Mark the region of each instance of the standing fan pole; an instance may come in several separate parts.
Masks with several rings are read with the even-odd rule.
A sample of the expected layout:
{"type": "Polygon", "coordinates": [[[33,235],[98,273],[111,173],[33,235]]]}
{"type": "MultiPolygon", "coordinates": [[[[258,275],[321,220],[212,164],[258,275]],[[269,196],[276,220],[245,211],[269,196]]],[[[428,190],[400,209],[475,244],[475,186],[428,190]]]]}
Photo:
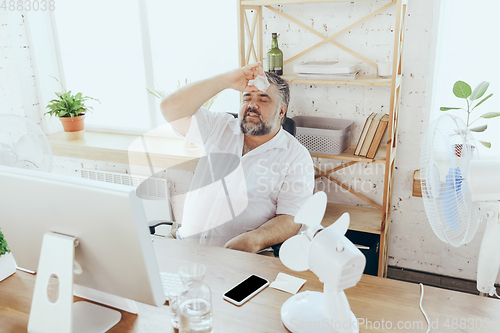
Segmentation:
{"type": "Polygon", "coordinates": [[[486,227],[479,254],[478,265],[477,288],[481,295],[485,296],[489,295],[491,296],[495,295],[498,297],[495,286],[495,282],[500,268],[500,242],[498,241],[500,238],[500,219],[499,217],[500,203],[489,203],[481,203],[481,210],[484,207],[485,212],[483,216],[486,221],[486,227]]]}

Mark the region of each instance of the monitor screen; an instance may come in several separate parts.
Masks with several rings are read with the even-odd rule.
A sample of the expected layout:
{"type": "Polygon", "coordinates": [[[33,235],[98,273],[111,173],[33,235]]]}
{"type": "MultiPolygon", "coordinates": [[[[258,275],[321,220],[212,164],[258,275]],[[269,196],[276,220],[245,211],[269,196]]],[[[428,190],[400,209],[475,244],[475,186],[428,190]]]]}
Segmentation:
{"type": "Polygon", "coordinates": [[[160,306],[164,304],[165,298],[143,207],[134,188],[123,185],[110,184],[46,173],[0,166],[0,224],[18,267],[36,271],[38,266],[43,236],[47,231],[74,237],[78,240],[79,244],[75,249],[75,260],[82,269],[81,274],[74,274],[74,284],[152,305],[160,306]]]}

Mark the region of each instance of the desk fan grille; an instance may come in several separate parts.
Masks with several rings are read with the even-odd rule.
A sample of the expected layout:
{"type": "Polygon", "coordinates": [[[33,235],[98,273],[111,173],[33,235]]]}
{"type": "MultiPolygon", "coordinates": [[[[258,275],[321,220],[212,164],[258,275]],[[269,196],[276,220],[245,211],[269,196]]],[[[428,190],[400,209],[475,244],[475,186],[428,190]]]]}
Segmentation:
{"type": "Polygon", "coordinates": [[[432,123],[423,140],[421,158],[421,175],[422,195],[426,212],[432,228],[438,237],[443,241],[457,247],[470,242],[477,230],[480,220],[478,205],[472,202],[465,177],[469,161],[478,158],[477,149],[472,134],[461,119],[447,115],[441,117],[432,123]]]}

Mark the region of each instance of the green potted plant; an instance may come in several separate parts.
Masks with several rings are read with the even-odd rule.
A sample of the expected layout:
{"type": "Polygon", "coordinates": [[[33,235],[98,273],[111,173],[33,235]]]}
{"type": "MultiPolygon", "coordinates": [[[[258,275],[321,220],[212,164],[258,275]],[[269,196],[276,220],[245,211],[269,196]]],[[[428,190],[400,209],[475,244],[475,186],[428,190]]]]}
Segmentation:
{"type": "Polygon", "coordinates": [[[14,273],[16,269],[16,265],[14,259],[6,242],[3,234],[0,228],[0,282],[14,273]]]}
{"type": "Polygon", "coordinates": [[[65,133],[74,133],[84,131],[84,119],[87,112],[94,108],[85,105],[85,102],[91,99],[100,102],[99,100],[88,96],[83,96],[82,93],[72,94],[71,91],[67,91],[62,84],[63,92],[56,92],[57,99],[54,99],[50,101],[46,108],[49,109],[45,114],[58,117],[62,123],[65,133]]]}
{"type": "MultiPolygon", "coordinates": [[[[494,118],[500,116],[500,113],[494,112],[489,112],[482,115],[473,121],[470,120],[471,112],[490,98],[494,94],[490,94],[480,100],[479,99],[485,95],[490,83],[485,81],[481,82],[473,91],[470,85],[463,81],[456,81],[453,87],[453,92],[456,97],[467,100],[467,108],[453,107],[441,107],[440,111],[459,110],[463,110],[467,112],[467,120],[466,124],[472,132],[484,132],[487,128],[486,124],[471,128],[470,126],[478,120],[482,118],[485,119],[494,118]]],[[[491,144],[492,143],[478,140],[482,144],[486,147],[491,148],[491,144]]]]}

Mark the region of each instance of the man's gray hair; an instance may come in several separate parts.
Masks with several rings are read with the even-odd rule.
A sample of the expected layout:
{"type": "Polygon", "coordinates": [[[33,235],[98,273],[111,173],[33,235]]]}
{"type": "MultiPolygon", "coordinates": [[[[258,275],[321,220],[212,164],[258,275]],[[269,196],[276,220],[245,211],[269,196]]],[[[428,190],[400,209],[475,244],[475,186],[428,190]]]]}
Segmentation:
{"type": "Polygon", "coordinates": [[[269,83],[274,84],[278,87],[279,96],[280,108],[284,105],[287,107],[286,112],[284,116],[281,121],[281,124],[283,124],[285,120],[287,111],[288,111],[288,107],[290,99],[290,91],[288,82],[276,74],[271,72],[265,72],[267,78],[269,82],[269,83]]]}

